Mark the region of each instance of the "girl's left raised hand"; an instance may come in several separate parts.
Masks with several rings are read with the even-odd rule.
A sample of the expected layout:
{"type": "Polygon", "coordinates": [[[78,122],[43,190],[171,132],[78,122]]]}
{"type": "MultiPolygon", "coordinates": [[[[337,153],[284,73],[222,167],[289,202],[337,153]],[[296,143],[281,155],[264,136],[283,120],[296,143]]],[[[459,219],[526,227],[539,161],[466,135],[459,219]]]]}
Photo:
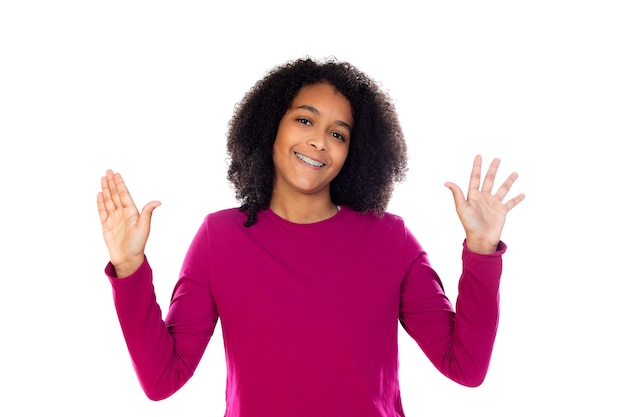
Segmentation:
{"type": "Polygon", "coordinates": [[[495,178],[500,162],[497,157],[493,160],[487,172],[481,188],[481,175],[482,159],[478,154],[474,160],[466,199],[459,185],[446,181],[445,186],[450,189],[453,195],[457,213],[460,219],[466,234],[466,244],[468,249],[473,252],[485,254],[494,252],[499,244],[507,213],[525,198],[525,194],[519,194],[505,203],[504,199],[518,176],[515,172],[509,175],[503,184],[492,194],[495,178]]]}

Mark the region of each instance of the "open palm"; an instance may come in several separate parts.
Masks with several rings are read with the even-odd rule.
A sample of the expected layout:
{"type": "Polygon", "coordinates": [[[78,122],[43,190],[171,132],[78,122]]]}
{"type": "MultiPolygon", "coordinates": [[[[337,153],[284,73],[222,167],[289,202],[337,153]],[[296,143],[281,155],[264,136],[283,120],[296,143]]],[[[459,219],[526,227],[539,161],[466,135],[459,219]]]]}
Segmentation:
{"type": "Polygon", "coordinates": [[[146,243],[149,235],[151,218],[153,210],[161,204],[157,201],[153,201],[146,204],[140,214],[120,174],[108,170],[101,180],[102,191],[98,193],[97,200],[99,214],[102,226],[103,236],[110,256],[111,262],[115,268],[118,277],[128,276],[137,269],[143,261],[146,243]]]}
{"type": "Polygon", "coordinates": [[[507,213],[525,198],[524,194],[519,194],[504,203],[504,199],[518,176],[517,173],[510,174],[501,186],[492,194],[496,175],[500,162],[498,158],[494,159],[488,169],[481,188],[481,178],[482,158],[478,154],[474,160],[468,191],[466,198],[459,186],[448,181],[445,185],[452,191],[457,212],[467,236],[466,242],[469,249],[479,253],[489,253],[495,251],[501,236],[507,213]]]}

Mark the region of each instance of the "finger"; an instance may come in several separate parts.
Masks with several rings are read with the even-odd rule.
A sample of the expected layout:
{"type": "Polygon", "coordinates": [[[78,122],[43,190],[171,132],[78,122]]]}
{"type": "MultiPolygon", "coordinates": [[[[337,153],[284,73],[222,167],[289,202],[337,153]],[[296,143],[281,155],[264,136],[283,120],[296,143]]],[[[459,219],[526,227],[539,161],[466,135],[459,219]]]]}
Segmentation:
{"type": "Polygon", "coordinates": [[[507,211],[510,211],[512,209],[522,201],[525,199],[525,194],[522,193],[511,199],[505,203],[505,207],[507,208],[507,211]]]}
{"type": "Polygon", "coordinates": [[[482,191],[486,192],[491,193],[494,184],[497,171],[500,164],[500,158],[494,158],[488,170],[483,183],[482,191]]]}
{"type": "Polygon", "coordinates": [[[106,208],[104,200],[103,192],[99,192],[97,196],[97,201],[98,211],[101,222],[102,223],[104,223],[108,218],[108,211],[106,208]]]}
{"type": "Polygon", "coordinates": [[[455,184],[450,182],[447,182],[444,184],[452,193],[457,211],[466,203],[465,197],[463,193],[463,192],[459,186],[455,184]]]}
{"type": "Polygon", "coordinates": [[[498,189],[495,195],[501,201],[503,201],[506,195],[509,191],[515,181],[518,177],[517,173],[513,172],[498,189]]]}
{"type": "Polygon", "coordinates": [[[135,207],[133,200],[128,190],[122,177],[120,173],[113,173],[110,169],[107,173],[107,183],[110,190],[111,198],[112,202],[116,208],[120,208],[135,207]]]}
{"type": "Polygon", "coordinates": [[[106,178],[107,186],[109,190],[112,203],[115,208],[122,207],[122,203],[120,197],[117,185],[115,179],[116,174],[111,171],[112,170],[107,170],[106,178]]]}
{"type": "Polygon", "coordinates": [[[162,204],[158,201],[151,201],[144,206],[141,212],[140,221],[142,223],[141,225],[145,230],[149,230],[152,216],[153,213],[156,208],[162,204]]]}
{"type": "Polygon", "coordinates": [[[101,178],[102,195],[103,201],[103,206],[107,213],[113,213],[116,208],[115,204],[112,198],[111,191],[108,182],[108,171],[106,176],[101,178]]]}
{"type": "Polygon", "coordinates": [[[473,165],[471,173],[470,178],[468,193],[474,190],[478,191],[480,184],[481,177],[482,159],[481,155],[476,155],[474,159],[473,165]]]}
{"type": "Polygon", "coordinates": [[[113,178],[121,206],[124,207],[135,206],[134,202],[126,186],[121,174],[116,173],[113,178]]]}

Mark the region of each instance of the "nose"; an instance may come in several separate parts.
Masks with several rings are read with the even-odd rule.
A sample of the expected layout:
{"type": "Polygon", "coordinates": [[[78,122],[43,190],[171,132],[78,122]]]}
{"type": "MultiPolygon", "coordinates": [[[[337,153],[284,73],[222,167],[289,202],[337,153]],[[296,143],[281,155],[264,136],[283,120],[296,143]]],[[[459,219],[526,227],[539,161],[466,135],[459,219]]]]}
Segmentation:
{"type": "Polygon", "coordinates": [[[307,142],[308,145],[314,147],[316,150],[321,151],[325,151],[327,148],[327,137],[324,131],[316,131],[315,133],[311,135],[307,142]]]}

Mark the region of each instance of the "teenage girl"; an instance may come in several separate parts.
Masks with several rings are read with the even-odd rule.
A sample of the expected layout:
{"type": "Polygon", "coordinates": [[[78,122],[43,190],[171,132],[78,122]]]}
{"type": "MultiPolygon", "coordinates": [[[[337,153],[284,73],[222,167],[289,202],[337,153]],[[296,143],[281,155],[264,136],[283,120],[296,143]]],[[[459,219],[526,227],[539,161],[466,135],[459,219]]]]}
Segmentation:
{"type": "Polygon", "coordinates": [[[152,215],[159,202],[149,202],[139,212],[120,174],[109,170],[102,179],[97,201],[105,241],[111,258],[105,270],[112,285],[116,310],[136,373],[147,396],[155,401],[172,395],[192,376],[220,318],[227,364],[226,417],[262,417],[403,416],[398,377],[398,322],[408,333],[440,372],[467,387],[481,385],[487,371],[498,324],[498,291],[505,245],[500,239],[507,213],[525,198],[523,194],[504,200],[518,175],[513,173],[498,187],[493,186],[500,160],[492,161],[481,184],[482,160],[478,155],[473,163],[467,196],[456,184],[447,183],[466,234],[462,254],[462,271],[455,308],[446,296],[424,250],[399,217],[385,211],[395,183],[404,179],[407,165],[406,146],[395,109],[386,93],[366,75],[346,62],[300,59],[277,67],[256,83],[237,106],[228,131],[229,178],[241,206],[208,214],[187,251],[165,320],[156,301],[149,262],[144,253],[152,215]]]}

